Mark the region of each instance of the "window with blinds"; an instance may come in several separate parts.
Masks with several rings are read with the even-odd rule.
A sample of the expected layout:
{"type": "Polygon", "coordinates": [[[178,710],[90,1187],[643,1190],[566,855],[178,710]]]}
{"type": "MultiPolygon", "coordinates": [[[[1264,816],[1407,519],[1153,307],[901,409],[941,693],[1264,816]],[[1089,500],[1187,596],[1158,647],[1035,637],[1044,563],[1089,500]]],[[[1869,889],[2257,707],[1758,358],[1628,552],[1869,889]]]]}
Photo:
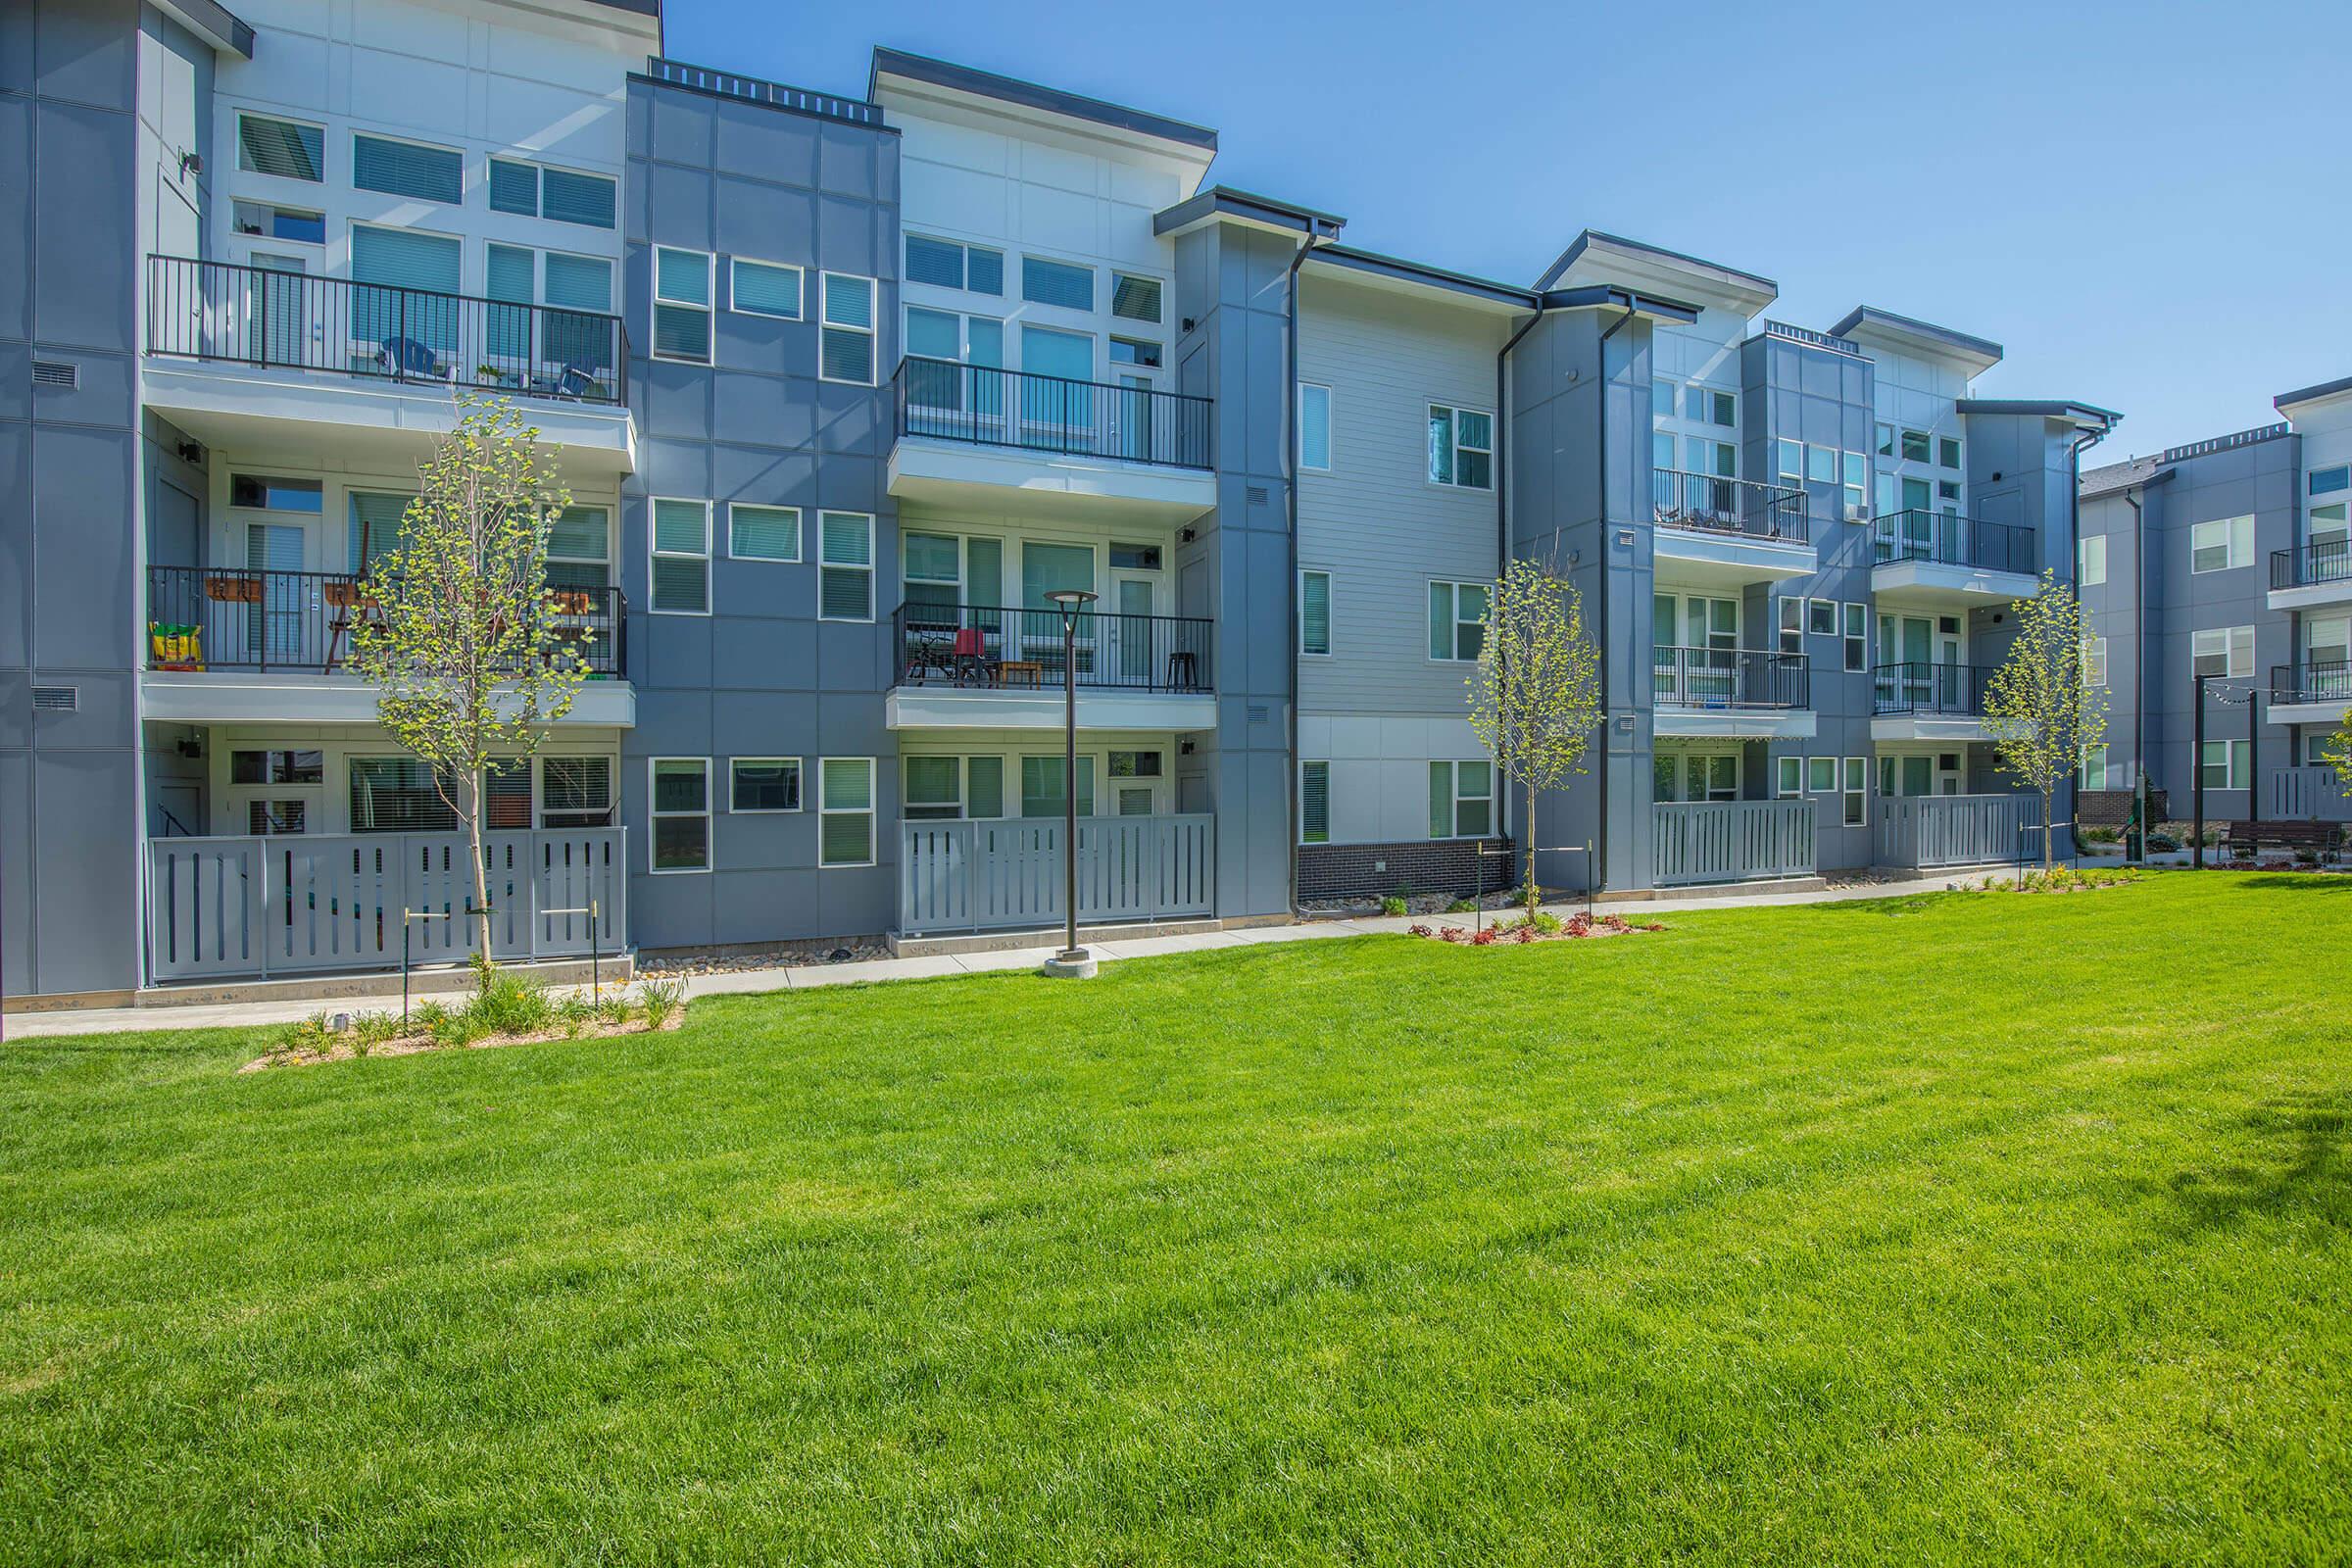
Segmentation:
{"type": "Polygon", "coordinates": [[[820,334],[819,379],[865,385],[873,385],[875,366],[875,281],[870,278],[829,272],[822,275],[822,326],[820,334]]]}
{"type": "Polygon", "coordinates": [[[457,204],[463,201],[463,157],[455,150],[357,133],[354,138],[353,185],[358,188],[438,203],[457,204]]]}
{"type": "Polygon", "coordinates": [[[830,758],[820,760],[819,866],[865,865],[875,859],[874,760],[830,758]]]}
{"type": "Polygon", "coordinates": [[[736,258],[731,261],[730,301],[734,312],[797,320],[802,317],[803,283],[799,268],[736,258]]]}
{"type": "Polygon", "coordinates": [[[830,512],[821,514],[820,530],[819,619],[868,621],[873,618],[873,519],[869,514],[830,512]]]}
{"type": "Polygon", "coordinates": [[[1300,842],[1306,844],[1329,843],[1329,763],[1325,761],[1305,761],[1301,763],[1300,817],[1300,842]]]}
{"type": "Polygon", "coordinates": [[[1124,318],[1157,323],[1162,319],[1162,285],[1157,279],[1120,272],[1113,274],[1112,315],[1124,318]]]}
{"type": "MultiPolygon", "coordinates": [[[[352,331],[358,341],[390,344],[400,339],[443,353],[453,352],[459,339],[460,302],[455,298],[462,276],[462,243],[452,236],[369,225],[355,225],[352,230],[352,278],[363,286],[352,291],[352,331]]],[[[413,364],[412,355],[394,354],[391,361],[404,367],[413,364]]]]}
{"type": "Polygon", "coordinates": [[[739,504],[729,504],[729,556],[735,559],[796,563],[800,558],[801,512],[794,508],[739,504]]]}
{"type": "Polygon", "coordinates": [[[1300,576],[1299,609],[1300,652],[1305,655],[1325,656],[1331,654],[1331,574],[1323,571],[1303,571],[1300,576]]]}
{"type": "Polygon", "coordinates": [[[906,238],[906,281],[1000,296],[1004,290],[1004,259],[1002,251],[911,234],[906,238]]]}
{"type": "Polygon", "coordinates": [[[399,547],[407,509],[416,498],[407,494],[354,491],[349,494],[348,559],[355,573],[364,575],[399,547]]]}
{"type": "Polygon", "coordinates": [[[491,300],[502,302],[487,313],[486,343],[490,353],[509,362],[528,358],[532,339],[532,312],[536,283],[536,254],[528,248],[493,243],[486,248],[485,293],[491,300]]]}
{"type": "Polygon", "coordinates": [[[608,177],[550,168],[541,171],[542,217],[553,221],[609,229],[615,226],[616,182],[608,177]]]}
{"type": "Polygon", "coordinates": [[[539,210],[539,171],[534,165],[493,158],[489,166],[489,200],[493,211],[536,217],[539,210]]]}
{"type": "Polygon", "coordinates": [[[550,524],[544,575],[550,588],[598,592],[609,586],[609,516],[605,508],[589,506],[568,506],[550,524]]]}
{"type": "Polygon", "coordinates": [[[1092,311],[1094,307],[1094,271],[1086,267],[1024,256],[1021,269],[1022,298],[1031,303],[1081,311],[1092,311]]]}
{"type": "Polygon", "coordinates": [[[611,826],[612,811],[612,762],[610,757],[546,757],[541,759],[541,801],[542,826],[553,829],[611,826]]]}
{"type": "Polygon", "coordinates": [[[495,761],[484,771],[482,810],[484,830],[507,831],[527,831],[532,827],[533,808],[532,763],[528,759],[509,759],[495,761]]]}
{"type": "Polygon", "coordinates": [[[320,182],[323,177],[323,129],[259,115],[241,114],[238,119],[238,162],[240,170],[309,182],[320,182]]]}
{"type": "Polygon", "coordinates": [[[456,814],[435,787],[432,771],[424,762],[413,757],[356,758],[350,759],[350,829],[354,834],[450,831],[457,826],[456,814]]]}
{"type": "Polygon", "coordinates": [[[711,303],[710,275],[714,259],[707,253],[656,247],[655,264],[652,349],[654,357],[710,364],[711,353],[711,303]]]}
{"type": "Polygon", "coordinates": [[[658,499],[652,503],[651,549],[651,609],[656,612],[704,614],[710,612],[709,502],[658,499]]]}

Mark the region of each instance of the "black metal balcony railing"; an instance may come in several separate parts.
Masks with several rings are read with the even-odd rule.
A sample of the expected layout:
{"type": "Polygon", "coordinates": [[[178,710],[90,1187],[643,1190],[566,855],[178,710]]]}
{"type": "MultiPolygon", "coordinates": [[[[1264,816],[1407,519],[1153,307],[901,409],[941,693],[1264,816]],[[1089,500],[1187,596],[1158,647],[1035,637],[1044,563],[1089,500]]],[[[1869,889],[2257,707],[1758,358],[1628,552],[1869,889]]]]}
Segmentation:
{"type": "Polygon", "coordinates": [[[1770,540],[1803,543],[1810,538],[1805,495],[1801,491],[1746,480],[1673,469],[1653,469],[1653,518],[1656,525],[1717,533],[1730,533],[1770,540]]]}
{"type": "Polygon", "coordinates": [[[626,403],[628,341],[619,317],[285,271],[260,267],[150,255],[147,353],[601,404],[626,403]]]}
{"type": "Polygon", "coordinates": [[[2023,525],[1995,523],[1952,514],[1911,509],[1876,518],[1873,527],[1874,564],[1911,561],[2028,575],[2036,574],[2034,529],[2023,525]]]}
{"type": "Polygon", "coordinates": [[[1692,709],[1752,710],[1800,710],[1810,707],[1808,657],[1772,651],[1662,647],[1653,648],[1653,699],[1657,705],[1692,709]]]}
{"type": "Polygon", "coordinates": [[[1995,672],[1994,667],[1920,662],[1906,662],[1880,665],[1873,668],[1874,714],[1886,715],[1925,713],[1951,716],[1983,715],[1984,693],[1995,672]]]}
{"type": "Polygon", "coordinates": [[[2276,665],[2271,668],[2270,699],[2273,703],[2340,704],[2352,710],[2352,662],[2339,660],[2310,661],[2298,665],[2276,665]]]}
{"type": "MultiPolygon", "coordinates": [[[[1040,610],[904,603],[893,615],[901,685],[1056,690],[1063,686],[1063,625],[1059,610],[1040,610]]],[[[1213,622],[1205,618],[1095,612],[1078,616],[1075,646],[1076,682],[1079,688],[1202,694],[1212,690],[1210,661],[1213,622]]]]}
{"type": "Polygon", "coordinates": [[[760,78],[745,76],[657,56],[648,58],[646,74],[655,81],[720,96],[732,97],[861,124],[881,124],[882,110],[871,102],[791,86],[760,78]]]}
{"type": "Polygon", "coordinates": [[[913,357],[902,360],[893,380],[897,434],[1202,469],[1210,467],[1210,399],[1136,386],[1123,386],[913,357]]]}
{"type": "Polygon", "coordinates": [[[2274,551],[2271,557],[2271,588],[2278,589],[2352,582],[2352,540],[2337,539],[2307,544],[2298,548],[2274,551]]]}
{"type": "MultiPolygon", "coordinates": [[[[253,669],[333,673],[346,666],[352,651],[351,629],[370,614],[372,606],[366,580],[353,574],[203,567],[153,566],[148,569],[148,668],[163,670],[253,669]]],[[[579,646],[591,675],[619,676],[625,671],[626,605],[620,590],[610,586],[591,589],[553,588],[560,635],[579,646]]]]}

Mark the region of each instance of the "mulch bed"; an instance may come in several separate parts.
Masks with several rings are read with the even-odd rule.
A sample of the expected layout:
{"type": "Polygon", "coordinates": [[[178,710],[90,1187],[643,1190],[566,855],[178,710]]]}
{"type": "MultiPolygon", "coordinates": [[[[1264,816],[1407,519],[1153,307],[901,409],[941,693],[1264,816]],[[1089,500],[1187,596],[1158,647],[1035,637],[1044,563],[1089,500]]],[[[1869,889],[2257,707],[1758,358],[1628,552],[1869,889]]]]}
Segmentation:
{"type": "MultiPolygon", "coordinates": [[[[488,1050],[512,1045],[569,1040],[588,1040],[657,1031],[640,1018],[619,1024],[600,1023],[583,1025],[573,1030],[555,1029],[519,1034],[486,1036],[458,1046],[441,1043],[427,1032],[372,1043],[363,1051],[347,1034],[326,1050],[293,1049],[274,1051],[244,1064],[237,1071],[247,1073],[277,1067],[309,1065],[367,1056],[400,1056],[441,1050],[488,1050]]],[[[684,1023],[683,1007],[664,1020],[658,1032],[675,1031],[684,1023]]]]}
{"type": "Polygon", "coordinates": [[[1453,926],[1434,927],[1417,923],[1408,929],[1412,935],[1450,944],[1474,946],[1522,945],[1544,941],[1585,940],[1660,932],[1668,929],[1661,921],[1631,922],[1616,914],[1589,915],[1581,911],[1563,920],[1555,931],[1532,925],[1491,926],[1480,929],[1453,926]]]}

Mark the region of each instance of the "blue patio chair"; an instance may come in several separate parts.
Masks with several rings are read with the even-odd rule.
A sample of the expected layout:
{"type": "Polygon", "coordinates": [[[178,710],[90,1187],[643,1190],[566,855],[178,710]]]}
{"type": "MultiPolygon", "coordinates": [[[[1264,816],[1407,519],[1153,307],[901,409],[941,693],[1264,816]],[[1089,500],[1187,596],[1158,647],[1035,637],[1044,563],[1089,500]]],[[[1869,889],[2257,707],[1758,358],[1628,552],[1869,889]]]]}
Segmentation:
{"type": "Polygon", "coordinates": [[[413,376],[428,379],[447,379],[448,371],[428,346],[416,340],[399,336],[385,338],[376,359],[379,368],[396,375],[413,376]]]}

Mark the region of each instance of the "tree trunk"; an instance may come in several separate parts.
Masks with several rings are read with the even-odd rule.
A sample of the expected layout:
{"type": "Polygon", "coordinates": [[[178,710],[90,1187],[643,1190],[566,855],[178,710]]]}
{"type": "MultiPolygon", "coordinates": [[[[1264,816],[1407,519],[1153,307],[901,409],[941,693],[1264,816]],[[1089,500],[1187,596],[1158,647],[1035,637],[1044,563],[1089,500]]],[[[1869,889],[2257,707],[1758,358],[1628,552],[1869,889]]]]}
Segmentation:
{"type": "Polygon", "coordinates": [[[1536,857],[1537,849],[1535,844],[1536,791],[1531,781],[1525,787],[1527,808],[1522,827],[1522,841],[1526,866],[1524,895],[1527,918],[1532,923],[1537,913],[1540,901],[1536,857]]]}
{"type": "Polygon", "coordinates": [[[466,804],[465,822],[469,843],[473,900],[470,919],[477,922],[478,951],[480,962],[485,969],[490,964],[491,919],[486,883],[486,872],[482,837],[482,781],[477,771],[462,786],[461,797],[466,804]]]}
{"type": "Polygon", "coordinates": [[[2043,833],[2044,839],[2044,868],[2045,874],[2054,869],[2054,791],[2045,790],[2042,795],[2044,813],[2043,833]]]}

